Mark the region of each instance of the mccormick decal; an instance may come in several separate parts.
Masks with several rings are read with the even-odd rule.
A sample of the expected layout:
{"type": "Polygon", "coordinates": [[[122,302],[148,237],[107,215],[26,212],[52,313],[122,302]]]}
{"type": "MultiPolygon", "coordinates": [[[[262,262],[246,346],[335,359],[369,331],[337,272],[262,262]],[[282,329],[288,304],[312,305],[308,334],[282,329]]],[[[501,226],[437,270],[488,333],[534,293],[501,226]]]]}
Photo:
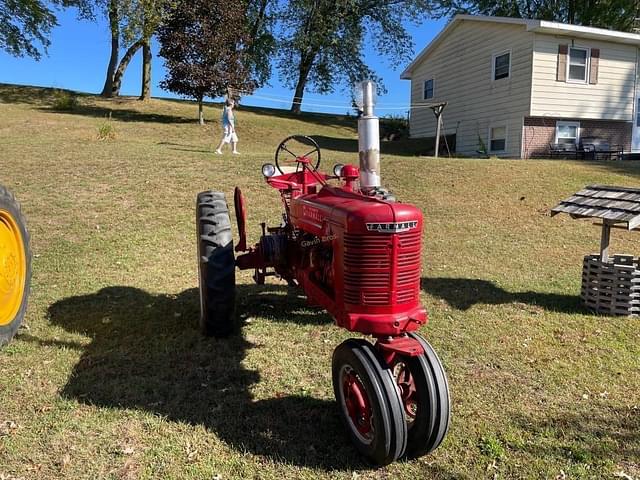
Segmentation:
{"type": "Polygon", "coordinates": [[[366,226],[368,231],[375,231],[383,233],[397,233],[407,231],[413,229],[417,227],[418,221],[408,221],[404,222],[384,223],[367,223],[366,226]]]}
{"type": "Polygon", "coordinates": [[[303,205],[302,208],[302,215],[310,219],[318,222],[322,222],[324,218],[323,214],[319,209],[305,205],[303,205]]]}

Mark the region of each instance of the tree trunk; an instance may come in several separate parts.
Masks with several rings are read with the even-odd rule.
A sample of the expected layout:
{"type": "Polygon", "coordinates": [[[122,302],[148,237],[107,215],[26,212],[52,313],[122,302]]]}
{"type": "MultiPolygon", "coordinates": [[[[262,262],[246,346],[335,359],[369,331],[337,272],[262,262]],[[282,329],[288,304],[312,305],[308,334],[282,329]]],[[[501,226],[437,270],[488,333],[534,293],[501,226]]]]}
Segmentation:
{"type": "Polygon", "coordinates": [[[198,99],[198,116],[200,126],[205,124],[204,120],[203,109],[203,98],[201,97],[199,98],[198,99]]]}
{"type": "Polygon", "coordinates": [[[119,96],[120,94],[121,84],[123,76],[128,65],[135,54],[142,46],[142,38],[130,46],[121,60],[119,65],[114,75],[113,88],[113,96],[119,96]]]}
{"type": "Polygon", "coordinates": [[[139,98],[141,100],[148,100],[151,96],[151,68],[152,54],[151,50],[150,39],[148,38],[143,40],[143,54],[142,77],[142,81],[141,94],[139,98]]]}
{"type": "Polygon", "coordinates": [[[575,24],[576,5],[575,0],[569,0],[568,3],[568,19],[567,23],[571,24],[575,24]]]}
{"type": "Polygon", "coordinates": [[[117,0],[110,0],[108,13],[111,35],[111,50],[110,59],[107,70],[105,82],[101,95],[101,96],[109,98],[113,96],[113,89],[114,75],[118,61],[119,47],[119,39],[120,35],[119,30],[119,25],[117,0]]]}
{"type": "Polygon", "coordinates": [[[254,22],[251,28],[250,39],[253,41],[249,48],[251,50],[256,39],[257,35],[260,30],[266,14],[266,9],[270,0],[262,0],[258,13],[254,22]]]}
{"type": "Polygon", "coordinates": [[[315,55],[310,56],[302,60],[299,69],[299,74],[290,111],[295,114],[301,114],[301,106],[308,77],[315,55]]]}

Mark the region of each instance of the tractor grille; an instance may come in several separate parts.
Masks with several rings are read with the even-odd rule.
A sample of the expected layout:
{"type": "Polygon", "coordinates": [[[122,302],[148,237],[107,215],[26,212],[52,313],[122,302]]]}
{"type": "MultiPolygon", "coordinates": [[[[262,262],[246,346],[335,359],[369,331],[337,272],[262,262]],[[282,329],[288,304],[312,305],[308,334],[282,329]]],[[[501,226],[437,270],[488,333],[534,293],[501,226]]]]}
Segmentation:
{"type": "Polygon", "coordinates": [[[350,304],[374,306],[390,306],[394,304],[411,303],[417,301],[419,296],[420,274],[421,231],[412,231],[391,235],[366,235],[344,234],[344,288],[345,302],[350,304]],[[393,278],[393,264],[397,266],[395,278],[393,278]],[[398,239],[397,247],[394,252],[394,237],[398,239]]]}
{"type": "Polygon", "coordinates": [[[401,304],[417,302],[419,298],[421,267],[421,231],[415,230],[399,234],[399,247],[397,255],[396,303],[401,304]]]}

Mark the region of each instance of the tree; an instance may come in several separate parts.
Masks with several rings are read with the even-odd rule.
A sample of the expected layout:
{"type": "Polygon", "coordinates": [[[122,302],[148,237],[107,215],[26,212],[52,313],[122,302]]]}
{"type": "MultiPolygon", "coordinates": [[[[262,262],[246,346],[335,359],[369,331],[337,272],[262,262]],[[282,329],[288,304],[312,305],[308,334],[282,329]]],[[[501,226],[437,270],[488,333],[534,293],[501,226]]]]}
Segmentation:
{"type": "Polygon", "coordinates": [[[251,0],[247,2],[247,29],[250,43],[246,53],[247,63],[252,73],[256,83],[256,88],[267,83],[271,75],[271,60],[276,48],[276,41],[273,31],[277,16],[277,0],[251,0]]]}
{"type": "Polygon", "coordinates": [[[284,35],[278,46],[279,56],[278,66],[282,78],[287,85],[295,89],[291,112],[300,113],[304,93],[309,85],[318,93],[329,93],[337,83],[352,83],[367,77],[381,82],[364,61],[364,42],[370,38],[377,53],[390,59],[393,66],[409,60],[413,50],[413,41],[404,26],[405,19],[416,20],[429,12],[429,0],[290,0],[282,21],[284,35]]]}
{"type": "Polygon", "coordinates": [[[161,45],[160,54],[164,59],[167,72],[165,79],[160,83],[163,88],[183,96],[194,98],[198,101],[198,116],[200,125],[204,123],[202,104],[204,97],[220,97],[231,88],[241,90],[251,90],[256,83],[249,79],[250,67],[247,61],[247,51],[250,45],[246,29],[247,21],[247,5],[242,1],[227,2],[223,0],[178,0],[173,6],[169,7],[167,16],[158,29],[158,37],[161,45]]]}
{"type": "Polygon", "coordinates": [[[108,0],[107,11],[111,36],[111,45],[110,58],[107,69],[105,81],[101,95],[101,96],[109,98],[113,96],[113,90],[114,76],[119,56],[120,34],[119,0],[108,0]]]}
{"type": "Polygon", "coordinates": [[[107,14],[109,19],[112,48],[102,95],[106,97],[119,96],[123,76],[131,60],[138,51],[142,48],[143,54],[140,100],[150,99],[151,85],[151,64],[152,60],[151,45],[151,40],[161,22],[165,10],[171,0],[107,0],[107,14]],[[122,44],[129,45],[118,64],[119,51],[122,44]]]}
{"type": "Polygon", "coordinates": [[[558,22],[613,29],[623,31],[634,31],[636,20],[640,14],[640,2],[635,0],[474,0],[446,0],[438,2],[437,16],[446,16],[458,13],[466,13],[536,19],[549,20],[558,22]]]}
{"type": "MultiPolygon", "coordinates": [[[[38,61],[50,45],[49,35],[52,29],[58,25],[56,15],[49,6],[40,0],[5,0],[0,3],[0,49],[7,51],[9,54],[20,57],[27,55],[38,61]]],[[[68,7],[78,7],[80,19],[91,19],[93,14],[88,0],[55,0],[49,3],[55,8],[68,7]]]]}

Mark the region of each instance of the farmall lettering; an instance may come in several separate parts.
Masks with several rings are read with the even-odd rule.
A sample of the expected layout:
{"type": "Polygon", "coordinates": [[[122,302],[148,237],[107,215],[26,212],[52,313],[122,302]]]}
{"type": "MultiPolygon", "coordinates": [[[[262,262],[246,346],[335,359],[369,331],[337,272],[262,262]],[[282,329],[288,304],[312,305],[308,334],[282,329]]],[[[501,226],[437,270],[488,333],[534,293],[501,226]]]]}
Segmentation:
{"type": "Polygon", "coordinates": [[[383,233],[398,233],[408,231],[417,227],[418,221],[407,221],[405,222],[381,223],[367,223],[366,226],[368,231],[375,231],[383,233]]]}

